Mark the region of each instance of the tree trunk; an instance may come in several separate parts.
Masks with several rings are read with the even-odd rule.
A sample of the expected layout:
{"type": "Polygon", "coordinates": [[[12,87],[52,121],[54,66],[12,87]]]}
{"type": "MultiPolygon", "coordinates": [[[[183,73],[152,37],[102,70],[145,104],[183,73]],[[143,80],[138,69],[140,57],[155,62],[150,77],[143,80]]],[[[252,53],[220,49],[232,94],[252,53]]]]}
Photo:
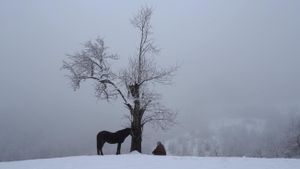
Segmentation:
{"type": "Polygon", "coordinates": [[[141,153],[142,151],[142,127],[141,123],[142,115],[142,111],[140,106],[140,102],[137,98],[134,103],[134,108],[132,113],[133,119],[131,126],[132,130],[132,136],[131,147],[130,151],[137,151],[141,153]]]}
{"type": "Polygon", "coordinates": [[[132,125],[132,130],[133,134],[132,136],[131,147],[130,151],[137,151],[141,153],[142,151],[142,144],[141,146],[142,140],[142,131],[140,125],[132,125]]]}

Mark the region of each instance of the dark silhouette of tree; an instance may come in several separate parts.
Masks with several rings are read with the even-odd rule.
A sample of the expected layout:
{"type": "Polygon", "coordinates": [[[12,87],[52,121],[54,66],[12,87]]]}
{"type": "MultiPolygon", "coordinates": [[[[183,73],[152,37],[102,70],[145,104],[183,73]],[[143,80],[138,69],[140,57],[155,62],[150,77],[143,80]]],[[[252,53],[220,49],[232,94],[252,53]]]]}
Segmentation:
{"type": "Polygon", "coordinates": [[[95,82],[95,88],[96,96],[101,99],[111,100],[120,97],[125,106],[128,110],[126,116],[130,123],[132,130],[131,152],[135,150],[141,152],[142,150],[141,144],[142,140],[142,134],[144,126],[149,123],[164,129],[173,124],[177,114],[160,104],[160,94],[154,91],[155,85],[158,84],[170,84],[173,76],[178,67],[176,66],[165,68],[159,67],[154,60],[154,56],[159,53],[159,49],[154,45],[154,41],[151,37],[152,34],[150,21],[152,14],[152,9],[148,7],[143,7],[131,21],[132,25],[138,30],[140,37],[138,44],[137,52],[135,56],[129,58],[129,64],[127,68],[118,72],[113,71],[110,62],[112,60],[117,60],[118,56],[114,54],[109,54],[103,40],[99,37],[94,41],[89,41],[84,45],[84,49],[72,55],[68,55],[68,60],[63,62],[63,68],[69,71],[68,77],[70,78],[74,90],[79,89],[81,82],[87,80],[91,80],[95,82]]]}

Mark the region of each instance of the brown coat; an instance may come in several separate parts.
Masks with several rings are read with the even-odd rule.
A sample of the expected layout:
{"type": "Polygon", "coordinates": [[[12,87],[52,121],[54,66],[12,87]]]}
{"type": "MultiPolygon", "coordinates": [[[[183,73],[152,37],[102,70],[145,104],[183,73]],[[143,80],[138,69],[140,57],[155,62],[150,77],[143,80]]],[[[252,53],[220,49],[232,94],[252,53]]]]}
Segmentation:
{"type": "Polygon", "coordinates": [[[164,146],[160,143],[158,143],[157,146],[152,153],[152,154],[157,155],[166,155],[166,152],[164,146]]]}

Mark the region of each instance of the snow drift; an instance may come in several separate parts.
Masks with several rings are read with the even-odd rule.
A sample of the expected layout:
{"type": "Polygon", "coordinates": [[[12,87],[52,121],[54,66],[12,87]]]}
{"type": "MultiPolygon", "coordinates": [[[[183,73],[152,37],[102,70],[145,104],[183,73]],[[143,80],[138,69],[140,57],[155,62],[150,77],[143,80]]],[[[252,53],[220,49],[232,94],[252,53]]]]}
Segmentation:
{"type": "Polygon", "coordinates": [[[272,159],[256,158],[212,157],[188,157],[166,156],[158,156],[146,155],[135,153],[130,154],[117,155],[95,156],[82,156],[70,157],[47,159],[27,160],[23,161],[5,162],[0,162],[0,169],[121,169],[189,169],[258,169],[295,169],[300,168],[300,159],[272,159]]]}

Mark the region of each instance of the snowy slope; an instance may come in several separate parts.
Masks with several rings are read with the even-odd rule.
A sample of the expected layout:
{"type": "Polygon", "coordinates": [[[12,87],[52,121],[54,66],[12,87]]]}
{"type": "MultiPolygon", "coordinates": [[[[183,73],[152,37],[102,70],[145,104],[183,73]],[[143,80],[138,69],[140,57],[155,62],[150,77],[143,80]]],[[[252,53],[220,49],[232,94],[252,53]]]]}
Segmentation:
{"type": "Polygon", "coordinates": [[[194,157],[158,156],[135,154],[127,154],[123,155],[91,156],[81,156],[60,158],[46,159],[31,160],[10,162],[0,162],[0,169],[300,169],[300,159],[269,159],[247,158],[203,157],[194,157]]]}

